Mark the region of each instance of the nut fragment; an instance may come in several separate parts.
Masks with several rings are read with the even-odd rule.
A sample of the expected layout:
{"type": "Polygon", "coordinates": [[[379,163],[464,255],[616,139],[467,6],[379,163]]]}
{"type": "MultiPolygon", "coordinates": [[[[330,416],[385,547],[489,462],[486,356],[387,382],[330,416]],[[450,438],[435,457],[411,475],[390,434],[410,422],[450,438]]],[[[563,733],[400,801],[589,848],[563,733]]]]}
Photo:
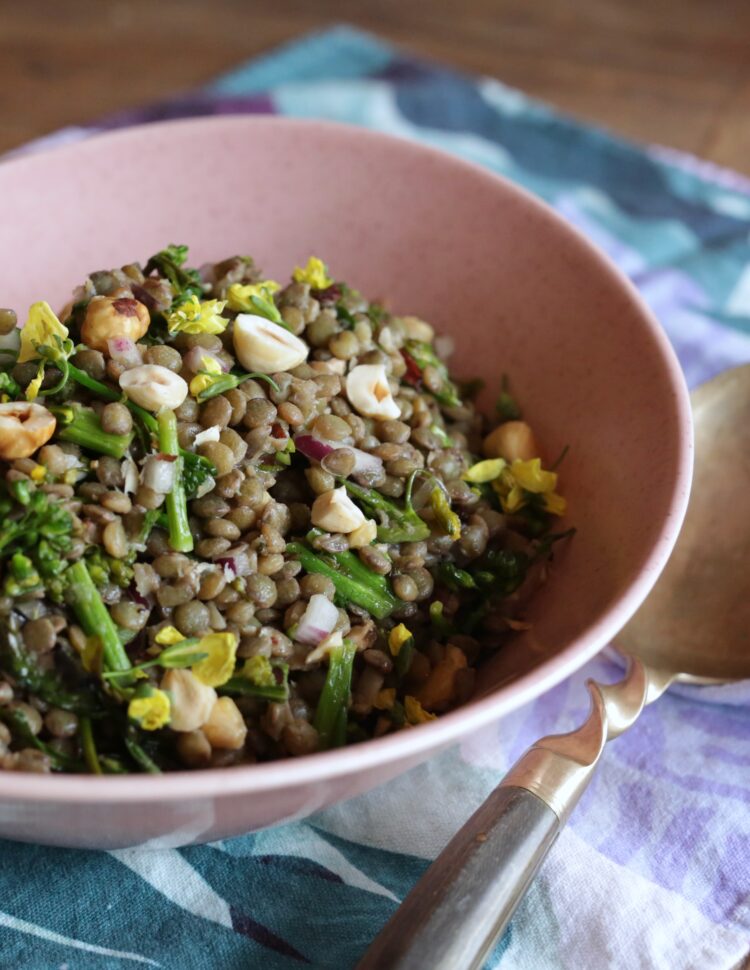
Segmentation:
{"type": "Polygon", "coordinates": [[[262,317],[250,314],[240,314],[235,319],[233,329],[234,349],[237,357],[243,366],[249,370],[267,374],[290,370],[307,360],[309,349],[305,343],[282,326],[262,317]]]}
{"type": "Polygon", "coordinates": [[[407,338],[427,343],[431,343],[434,337],[434,329],[430,324],[415,316],[406,316],[399,318],[407,338]]]}
{"type": "Polygon", "coordinates": [[[384,366],[381,364],[358,365],[349,372],[346,381],[346,392],[350,403],[362,416],[384,420],[400,418],[400,410],[392,396],[384,366]]]}
{"type": "Polygon", "coordinates": [[[156,412],[163,408],[175,409],[183,403],[188,394],[188,386],[184,379],[164,366],[147,364],[134,367],[124,372],[119,379],[120,386],[128,398],[138,405],[152,412],[156,412]]]}
{"type": "Polygon", "coordinates": [[[500,425],[484,438],[483,445],[483,452],[486,457],[491,458],[501,457],[510,463],[516,459],[529,460],[539,455],[533,433],[529,425],[523,421],[509,421],[500,425]]]}
{"type": "Polygon", "coordinates": [[[56,426],[56,419],[46,408],[36,403],[19,401],[15,402],[0,403],[0,458],[7,461],[29,457],[52,437],[56,426]]]}
{"type": "Polygon", "coordinates": [[[341,487],[324,492],[317,497],[312,505],[311,514],[312,523],[320,528],[333,533],[352,533],[365,523],[365,517],[363,513],[348,496],[345,487],[341,487]]]}
{"type": "Polygon", "coordinates": [[[247,733],[247,726],[242,715],[233,699],[225,696],[220,698],[215,702],[208,719],[203,725],[202,731],[212,747],[229,750],[238,750],[244,745],[247,733]]]}
{"type": "Polygon", "coordinates": [[[208,720],[217,698],[216,691],[202,683],[192,672],[186,669],[169,669],[161,680],[161,689],[169,692],[171,697],[170,726],[174,731],[183,732],[198,730],[208,720]]]}
{"type": "Polygon", "coordinates": [[[95,296],[89,302],[81,329],[81,339],[90,348],[106,353],[108,348],[108,341],[115,338],[127,338],[135,342],[141,339],[149,329],[150,317],[148,309],[144,304],[130,296],[95,296]]]}
{"type": "Polygon", "coordinates": [[[375,539],[377,535],[377,525],[372,519],[366,519],[365,522],[348,535],[349,548],[361,548],[370,545],[375,539]]]}

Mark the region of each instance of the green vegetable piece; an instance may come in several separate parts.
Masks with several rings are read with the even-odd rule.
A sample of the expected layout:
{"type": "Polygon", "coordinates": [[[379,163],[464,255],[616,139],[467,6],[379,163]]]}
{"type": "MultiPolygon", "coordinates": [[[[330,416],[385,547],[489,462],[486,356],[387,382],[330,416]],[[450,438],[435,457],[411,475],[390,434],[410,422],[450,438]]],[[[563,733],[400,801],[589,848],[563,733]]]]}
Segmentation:
{"type": "Polygon", "coordinates": [[[347,712],[354,657],[356,653],[356,647],[350,640],[345,639],[342,646],[333,648],[330,653],[328,670],[325,683],[319,699],[314,721],[314,725],[318,732],[321,751],[340,745],[345,741],[347,712]]]}
{"type": "Polygon", "coordinates": [[[441,380],[440,390],[430,392],[439,403],[449,407],[460,406],[462,402],[456,386],[450,379],[446,364],[437,355],[432,345],[425,342],[414,340],[408,340],[404,348],[422,371],[429,366],[437,372],[441,380]]]}
{"type": "Polygon", "coordinates": [[[430,527],[417,513],[412,504],[413,483],[418,470],[409,475],[402,508],[372,488],[365,488],[348,480],[340,480],[350,495],[362,505],[369,514],[380,518],[381,522],[377,530],[377,537],[382,542],[394,543],[422,541],[430,536],[430,527]]]}
{"type": "Polygon", "coordinates": [[[176,457],[174,481],[171,491],[166,495],[166,504],[169,528],[169,544],[177,552],[188,552],[193,550],[193,539],[188,519],[187,501],[183,476],[183,460],[180,454],[177,432],[177,420],[173,410],[165,409],[160,412],[158,418],[160,452],[176,457]]]}
{"type": "Polygon", "coordinates": [[[441,562],[437,569],[437,576],[440,583],[455,592],[468,589],[476,589],[477,585],[473,577],[469,572],[458,567],[454,564],[449,562],[441,562]]]}
{"type": "Polygon", "coordinates": [[[93,774],[99,775],[103,774],[103,770],[99,760],[94,737],[91,721],[89,717],[82,717],[79,722],[79,733],[84,759],[89,770],[93,774]]]}
{"type": "Polygon", "coordinates": [[[212,398],[238,387],[244,382],[251,379],[264,381],[278,392],[279,388],[277,384],[269,375],[256,372],[249,373],[227,373],[216,377],[211,384],[197,395],[198,402],[202,403],[212,398]]]}
{"type": "Polygon", "coordinates": [[[76,444],[85,449],[119,459],[124,457],[133,439],[133,432],[123,435],[108,434],[101,427],[100,419],[92,409],[79,406],[50,407],[58,422],[57,436],[63,440],[76,444]]]}
{"type": "Polygon", "coordinates": [[[81,559],[68,568],[66,575],[67,598],[85,634],[92,637],[97,637],[101,640],[104,669],[109,670],[126,671],[131,668],[131,663],[122,645],[115,625],[89,573],[85,560],[81,559]]]}
{"type": "Polygon", "coordinates": [[[139,736],[134,726],[129,724],[123,739],[126,749],[134,761],[144,772],[152,774],[162,774],[161,769],[151,757],[146,752],[139,741],[139,736]]]}
{"type": "Polygon", "coordinates": [[[410,637],[401,644],[399,651],[394,661],[394,669],[399,682],[403,680],[410,670],[415,650],[415,641],[413,636],[410,637]]]}
{"type": "Polygon", "coordinates": [[[155,271],[161,276],[169,281],[174,292],[173,307],[177,306],[193,294],[200,299],[203,294],[203,287],[198,270],[191,268],[185,268],[188,252],[188,246],[171,244],[151,257],[143,270],[147,275],[155,271]]]}
{"type": "Polygon", "coordinates": [[[318,555],[302,543],[292,542],[287,544],[286,551],[292,556],[300,560],[306,572],[323,574],[333,581],[338,596],[344,604],[353,603],[362,607],[378,620],[388,616],[401,602],[395,595],[383,589],[375,579],[364,579],[360,573],[355,573],[348,568],[346,559],[342,562],[337,557],[344,554],[318,555]]]}
{"type": "Polygon", "coordinates": [[[450,502],[446,493],[441,486],[436,484],[431,493],[430,503],[437,521],[446,533],[455,541],[461,538],[461,524],[459,516],[451,509],[450,502]]]}
{"type": "Polygon", "coordinates": [[[9,372],[0,372],[0,397],[5,396],[11,400],[16,400],[22,396],[22,391],[20,386],[13,378],[9,372]]]}

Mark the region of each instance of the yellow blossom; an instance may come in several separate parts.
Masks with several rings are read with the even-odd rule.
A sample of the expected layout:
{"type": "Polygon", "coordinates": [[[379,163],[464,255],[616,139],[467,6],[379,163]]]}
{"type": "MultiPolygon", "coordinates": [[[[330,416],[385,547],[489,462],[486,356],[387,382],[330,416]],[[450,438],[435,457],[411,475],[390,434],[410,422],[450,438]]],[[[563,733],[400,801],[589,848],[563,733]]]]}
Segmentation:
{"type": "Polygon", "coordinates": [[[197,649],[208,654],[206,658],[192,667],[193,674],[204,684],[211,687],[217,687],[222,685],[230,679],[234,673],[238,640],[237,636],[232,632],[209,633],[200,639],[197,649]]]}
{"type": "Polygon", "coordinates": [[[441,487],[436,485],[431,494],[430,503],[436,518],[438,522],[447,534],[456,542],[461,536],[461,524],[459,516],[451,509],[450,503],[444,491],[441,487]]]}
{"type": "Polygon", "coordinates": [[[219,334],[225,330],[229,321],[220,315],[226,306],[226,301],[212,300],[200,301],[194,293],[175,309],[166,314],[167,325],[170,333],[180,332],[193,335],[205,333],[210,334],[219,334]]]}
{"type": "Polygon", "coordinates": [[[534,458],[529,460],[515,459],[510,466],[511,473],[516,483],[526,491],[538,494],[542,494],[554,491],[557,483],[557,473],[542,470],[541,458],[534,458]]]}
{"type": "Polygon", "coordinates": [[[239,673],[243,677],[251,681],[255,686],[260,687],[276,686],[277,681],[275,677],[273,667],[266,656],[257,655],[246,660],[239,673]]]}
{"type": "Polygon", "coordinates": [[[186,638],[173,626],[165,626],[157,632],[154,638],[155,642],[162,646],[170,646],[180,642],[186,638]]]}
{"type": "Polygon", "coordinates": [[[471,466],[463,475],[462,478],[467,481],[472,483],[479,484],[490,482],[496,479],[507,465],[503,458],[497,458],[480,461],[471,466]]]}
{"type": "Polygon", "coordinates": [[[515,459],[510,466],[506,465],[491,485],[499,497],[503,511],[509,514],[517,513],[528,504],[528,493],[542,495],[545,510],[552,514],[561,516],[565,514],[566,508],[565,499],[555,492],[558,477],[556,473],[542,469],[540,457],[527,460],[515,459]]]}
{"type": "Polygon", "coordinates": [[[404,706],[407,722],[413,725],[424,723],[436,719],[436,715],[425,710],[417,699],[413,696],[407,695],[404,700],[404,706]]]}
{"type": "Polygon", "coordinates": [[[394,657],[398,655],[402,647],[413,635],[404,624],[400,623],[390,631],[388,642],[389,648],[391,653],[394,657]]]}
{"type": "Polygon", "coordinates": [[[68,337],[68,330],[59,320],[47,302],[40,301],[35,303],[30,307],[27,321],[21,332],[18,363],[22,363],[39,358],[38,347],[42,345],[55,347],[57,343],[55,337],[65,341],[68,337]]]}
{"type": "Polygon", "coordinates": [[[45,366],[43,360],[38,367],[36,376],[27,386],[25,390],[25,396],[27,401],[34,401],[38,396],[45,374],[45,366]]]}
{"type": "Polygon", "coordinates": [[[130,719],[136,721],[142,729],[149,731],[157,730],[168,724],[170,719],[171,706],[170,697],[166,692],[156,688],[148,688],[148,693],[144,692],[142,695],[133,697],[128,705],[128,715],[130,719]]]}
{"type": "Polygon", "coordinates": [[[396,697],[396,688],[388,688],[386,689],[381,689],[376,696],[373,705],[377,710],[390,710],[394,705],[396,697]]]}
{"type": "Polygon", "coordinates": [[[304,268],[296,267],[293,273],[293,278],[296,282],[309,284],[312,289],[320,290],[325,289],[332,285],[334,281],[329,277],[326,265],[322,260],[312,255],[304,268]]]}
{"type": "Polygon", "coordinates": [[[37,464],[32,470],[30,474],[31,479],[36,482],[40,482],[44,480],[46,476],[46,470],[45,466],[41,464],[37,464]]]}
{"type": "Polygon", "coordinates": [[[83,644],[79,644],[71,638],[71,642],[79,654],[83,668],[87,673],[98,674],[101,666],[102,645],[99,636],[88,636],[83,644]]]}
{"type": "Polygon", "coordinates": [[[204,355],[201,360],[202,366],[201,371],[190,381],[189,388],[191,394],[196,397],[208,388],[215,382],[216,378],[223,374],[221,366],[215,358],[209,355],[204,355]]]}
{"type": "Polygon", "coordinates": [[[273,305],[273,295],[281,289],[280,284],[273,280],[265,280],[254,284],[232,284],[227,293],[227,301],[230,309],[239,312],[256,312],[256,308],[252,301],[252,297],[256,297],[268,303],[273,305]]]}

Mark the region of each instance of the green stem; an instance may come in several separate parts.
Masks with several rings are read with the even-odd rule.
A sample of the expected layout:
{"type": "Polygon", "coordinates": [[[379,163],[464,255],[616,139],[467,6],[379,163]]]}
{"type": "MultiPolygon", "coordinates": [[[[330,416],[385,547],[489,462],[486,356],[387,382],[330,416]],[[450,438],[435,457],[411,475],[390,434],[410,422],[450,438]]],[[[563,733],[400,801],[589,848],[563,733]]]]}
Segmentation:
{"type": "Polygon", "coordinates": [[[314,725],[318,732],[320,747],[323,750],[343,744],[345,738],[347,710],[354,658],[356,653],[356,646],[346,638],[342,646],[331,650],[329,658],[329,666],[324,686],[319,699],[314,721],[314,725]]]}
{"type": "MultiPolygon", "coordinates": [[[[381,591],[386,594],[390,594],[390,587],[386,577],[375,572],[365,565],[354,552],[347,550],[337,553],[325,553],[324,558],[332,557],[338,563],[345,574],[356,580],[381,591]]],[[[315,538],[324,534],[323,530],[313,527],[307,534],[306,538],[311,544],[315,538]]]]}
{"type": "Polygon", "coordinates": [[[197,395],[198,402],[202,403],[216,396],[238,387],[247,380],[253,379],[266,381],[274,390],[278,391],[279,389],[275,381],[267,374],[251,372],[253,373],[234,374],[229,373],[216,377],[211,384],[197,395]]]}
{"type": "Polygon", "coordinates": [[[108,670],[130,670],[131,663],[120,640],[116,627],[90,575],[85,561],[82,558],[68,568],[66,575],[70,604],[85,634],[98,637],[102,644],[103,666],[108,670]]]}
{"type": "Polygon", "coordinates": [[[99,760],[92,729],[91,720],[87,717],[79,719],[79,731],[84,758],[87,766],[92,774],[100,775],[104,773],[99,760]]]}
{"type": "Polygon", "coordinates": [[[169,530],[169,543],[174,550],[180,552],[188,552],[193,550],[193,540],[188,519],[187,503],[183,478],[183,460],[180,454],[177,432],[177,420],[173,410],[165,409],[158,414],[159,447],[164,454],[176,456],[174,482],[171,490],[166,497],[166,502],[169,530]]]}
{"type": "Polygon", "coordinates": [[[109,434],[102,430],[100,420],[92,409],[78,407],[73,410],[73,418],[68,424],[62,424],[71,408],[51,408],[61,424],[61,429],[58,433],[58,437],[88,450],[119,459],[123,458],[133,440],[133,433],[122,435],[109,434]]]}
{"type": "Polygon", "coordinates": [[[371,579],[370,586],[343,571],[346,567],[341,565],[336,558],[340,553],[327,558],[318,555],[301,543],[293,542],[287,544],[286,551],[300,561],[306,572],[322,574],[331,579],[339,596],[345,601],[354,603],[364,608],[373,616],[379,619],[387,617],[401,602],[394,595],[377,587],[371,579]]]}
{"type": "Polygon", "coordinates": [[[284,703],[289,697],[288,685],[284,684],[270,686],[260,686],[253,684],[247,677],[237,676],[231,678],[217,690],[219,694],[247,696],[278,703],[284,703]]]}
{"type": "Polygon", "coordinates": [[[430,527],[417,513],[413,507],[411,498],[414,478],[417,472],[413,472],[408,481],[404,501],[404,506],[400,507],[387,499],[374,489],[362,487],[348,480],[342,480],[348,493],[360,503],[371,515],[384,514],[387,521],[377,527],[377,536],[380,541],[389,543],[416,542],[428,538],[430,534],[430,527]]]}
{"type": "Polygon", "coordinates": [[[123,740],[127,750],[133,759],[146,773],[155,774],[162,774],[161,770],[158,766],[131,734],[126,734],[123,740]]]}

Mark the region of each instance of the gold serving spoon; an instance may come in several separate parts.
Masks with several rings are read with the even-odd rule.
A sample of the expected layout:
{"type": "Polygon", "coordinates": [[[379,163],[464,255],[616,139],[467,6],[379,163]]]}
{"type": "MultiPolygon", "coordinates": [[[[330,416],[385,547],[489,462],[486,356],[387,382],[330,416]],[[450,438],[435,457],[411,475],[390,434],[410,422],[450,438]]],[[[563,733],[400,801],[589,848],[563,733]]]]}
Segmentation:
{"type": "Polygon", "coordinates": [[[673,554],[650,596],[616,639],[617,648],[628,657],[628,671],[623,681],[608,686],[589,681],[593,709],[583,727],[569,734],[545,737],[531,747],[437,858],[366,952],[356,970],[478,970],[507,924],[553,842],[587,786],[607,741],[617,737],[633,724],[646,704],[654,702],[672,683],[717,684],[750,676],[750,364],[723,373],[692,393],[696,451],[693,487],[686,519],[673,554]]]}

